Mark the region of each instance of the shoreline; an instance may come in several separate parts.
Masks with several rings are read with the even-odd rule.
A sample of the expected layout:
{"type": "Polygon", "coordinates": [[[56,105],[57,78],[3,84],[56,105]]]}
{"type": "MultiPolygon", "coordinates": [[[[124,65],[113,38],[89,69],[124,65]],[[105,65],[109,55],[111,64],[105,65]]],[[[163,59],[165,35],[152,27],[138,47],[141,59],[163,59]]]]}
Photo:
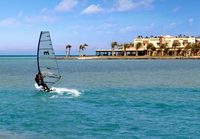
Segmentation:
{"type": "Polygon", "coordinates": [[[187,57],[183,56],[65,56],[63,57],[58,57],[55,59],[60,60],[132,60],[130,59],[137,60],[174,60],[181,59],[185,60],[189,59],[196,60],[200,59],[200,56],[191,56],[187,57]]]}
{"type": "MultiPolygon", "coordinates": [[[[70,56],[58,55],[56,55],[56,59],[59,60],[199,60],[200,58],[200,56],[188,56],[190,57],[182,56],[97,56],[93,55],[81,56],[74,55],[70,56]]],[[[29,57],[33,58],[37,56],[35,55],[0,55],[0,58],[4,58],[9,57],[16,58],[14,57],[18,58],[29,57]]]]}

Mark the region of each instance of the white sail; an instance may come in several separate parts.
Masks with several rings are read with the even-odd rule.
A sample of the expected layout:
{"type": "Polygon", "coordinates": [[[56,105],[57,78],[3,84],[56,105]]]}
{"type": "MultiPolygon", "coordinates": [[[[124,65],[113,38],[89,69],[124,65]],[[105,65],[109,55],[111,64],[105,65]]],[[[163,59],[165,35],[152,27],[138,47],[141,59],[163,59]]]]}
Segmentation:
{"type": "Polygon", "coordinates": [[[52,44],[49,31],[42,31],[40,34],[40,36],[38,44],[37,57],[37,61],[38,71],[43,77],[44,83],[48,85],[50,87],[52,87],[52,85],[59,81],[61,77],[60,74],[58,66],[52,44]]]}

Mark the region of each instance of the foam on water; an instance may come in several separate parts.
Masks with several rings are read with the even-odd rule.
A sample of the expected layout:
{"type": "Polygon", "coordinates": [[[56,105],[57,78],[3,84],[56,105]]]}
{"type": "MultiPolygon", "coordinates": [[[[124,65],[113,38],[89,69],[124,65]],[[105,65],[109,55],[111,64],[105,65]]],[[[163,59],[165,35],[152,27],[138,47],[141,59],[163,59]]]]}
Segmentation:
{"type": "MultiPolygon", "coordinates": [[[[78,90],[74,89],[65,88],[53,87],[49,89],[53,90],[49,92],[52,93],[56,94],[55,93],[57,94],[50,97],[53,98],[60,98],[62,95],[62,99],[64,96],[64,98],[68,98],[79,97],[81,94],[78,90]],[[65,95],[66,93],[67,95],[68,96],[65,95]]],[[[38,91],[43,91],[43,89],[40,85],[39,87],[35,82],[35,86],[38,91]]]]}
{"type": "Polygon", "coordinates": [[[53,87],[50,89],[54,90],[50,92],[53,93],[57,93],[54,95],[50,97],[53,98],[60,98],[60,97],[64,98],[68,98],[79,97],[81,94],[82,93],[75,89],[63,88],[53,87]]]}

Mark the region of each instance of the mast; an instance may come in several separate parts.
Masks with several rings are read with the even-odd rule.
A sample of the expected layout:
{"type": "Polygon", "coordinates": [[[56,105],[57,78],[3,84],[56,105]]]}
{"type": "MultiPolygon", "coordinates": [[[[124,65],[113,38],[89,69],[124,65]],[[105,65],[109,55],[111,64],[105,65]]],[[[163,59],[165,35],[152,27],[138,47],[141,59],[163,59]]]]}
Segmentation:
{"type": "Polygon", "coordinates": [[[39,64],[39,54],[40,40],[41,40],[42,30],[39,37],[39,38],[37,52],[37,63],[38,73],[41,74],[39,64]]]}

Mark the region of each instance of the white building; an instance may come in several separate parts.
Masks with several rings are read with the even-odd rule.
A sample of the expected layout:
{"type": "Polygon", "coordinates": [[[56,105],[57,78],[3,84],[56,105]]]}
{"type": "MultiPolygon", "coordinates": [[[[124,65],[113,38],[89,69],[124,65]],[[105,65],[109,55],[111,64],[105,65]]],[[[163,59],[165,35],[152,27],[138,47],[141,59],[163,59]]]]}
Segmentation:
{"type": "MultiPolygon", "coordinates": [[[[167,47],[169,51],[169,55],[172,55],[173,51],[174,53],[178,53],[178,51],[180,51],[184,50],[183,48],[188,44],[192,44],[199,40],[200,43],[200,37],[197,38],[188,36],[171,36],[168,35],[164,36],[158,36],[144,37],[140,36],[134,39],[133,43],[130,43],[135,45],[128,45],[130,46],[126,48],[124,47],[125,45],[123,44],[119,46],[122,46],[117,48],[117,49],[96,50],[96,55],[103,56],[111,56],[112,54],[117,55],[136,55],[137,52],[140,56],[143,55],[148,55],[147,45],[151,43],[155,48],[154,52],[151,53],[154,53],[150,55],[159,55],[164,52],[160,48],[162,44],[166,44],[166,49],[167,47]],[[136,46],[139,42],[140,43],[142,44],[140,48],[136,50],[136,46]],[[173,48],[173,44],[176,43],[179,45],[175,48],[173,48]]],[[[190,55],[189,53],[188,55],[190,55]]]]}
{"type": "Polygon", "coordinates": [[[172,36],[167,35],[167,36],[151,37],[142,38],[142,37],[134,39],[134,44],[136,45],[138,43],[142,43],[142,47],[146,49],[146,46],[150,43],[152,43],[157,49],[161,47],[159,46],[162,44],[167,44],[168,49],[169,48],[172,48],[174,42],[176,42],[180,44],[180,46],[178,47],[183,48],[189,43],[195,43],[196,38],[195,37],[183,36],[178,37],[172,36]]]}

